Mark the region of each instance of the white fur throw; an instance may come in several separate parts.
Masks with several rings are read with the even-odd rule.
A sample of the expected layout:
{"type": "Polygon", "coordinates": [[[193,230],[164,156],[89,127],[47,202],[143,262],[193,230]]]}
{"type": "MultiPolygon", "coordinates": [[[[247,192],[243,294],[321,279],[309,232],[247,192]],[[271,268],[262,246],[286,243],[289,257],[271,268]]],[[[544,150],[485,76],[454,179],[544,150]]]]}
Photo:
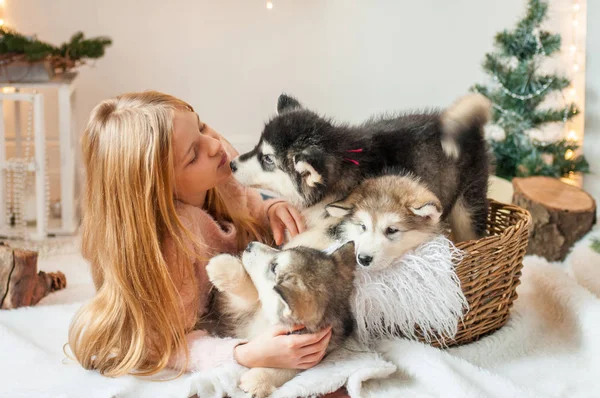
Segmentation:
{"type": "Polygon", "coordinates": [[[447,238],[440,236],[420,246],[413,251],[405,255],[390,267],[375,271],[360,266],[355,280],[356,290],[353,302],[353,311],[358,323],[357,334],[362,344],[372,345],[376,339],[397,337],[398,331],[407,338],[416,339],[416,324],[423,333],[424,338],[429,342],[433,339],[439,339],[439,336],[452,337],[456,335],[458,324],[468,306],[467,301],[461,289],[460,282],[454,270],[455,266],[462,258],[462,253],[447,238]]]}
{"type": "MultiPolygon", "coordinates": [[[[291,398],[317,396],[346,384],[351,398],[405,397],[460,397],[469,398],[492,397],[598,397],[600,363],[600,255],[590,249],[589,235],[576,245],[564,264],[550,264],[542,258],[527,256],[516,300],[507,324],[498,331],[474,343],[445,350],[440,350],[418,342],[403,339],[383,342],[378,347],[384,358],[372,353],[343,350],[329,355],[317,366],[299,375],[275,393],[274,398],[291,398]]],[[[241,367],[185,375],[175,380],[158,382],[130,376],[113,379],[83,369],[72,361],[66,360],[62,351],[67,339],[68,324],[80,304],[67,304],[89,299],[94,291],[86,262],[78,255],[52,257],[40,260],[40,269],[50,273],[60,269],[66,273],[69,284],[66,289],[50,294],[36,307],[0,311],[0,397],[89,397],[94,398],[127,397],[166,397],[181,398],[196,394],[201,398],[245,397],[236,387],[241,367]]],[[[597,226],[593,234],[600,232],[597,226]]]]}

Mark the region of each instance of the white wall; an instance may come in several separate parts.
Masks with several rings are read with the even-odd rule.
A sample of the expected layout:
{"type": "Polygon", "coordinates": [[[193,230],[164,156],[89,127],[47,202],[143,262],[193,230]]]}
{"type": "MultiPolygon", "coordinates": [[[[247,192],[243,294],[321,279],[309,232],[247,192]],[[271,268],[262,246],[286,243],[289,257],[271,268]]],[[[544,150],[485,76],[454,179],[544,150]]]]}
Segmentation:
{"type": "MultiPolygon", "coordinates": [[[[596,23],[588,23],[587,44],[588,53],[587,57],[586,96],[587,111],[585,117],[585,134],[584,151],[587,158],[590,163],[592,174],[584,176],[584,189],[594,196],[598,205],[600,205],[600,26],[596,23]]],[[[589,1],[587,14],[588,22],[596,22],[600,20],[600,3],[596,1],[589,1]]]]}
{"type": "MultiPolygon", "coordinates": [[[[376,112],[416,107],[445,106],[465,92],[474,82],[487,82],[480,66],[486,52],[492,50],[494,34],[513,25],[524,12],[526,0],[410,0],[274,0],[275,8],[268,12],[264,0],[6,0],[6,23],[25,33],[37,33],[40,38],[55,43],[66,40],[74,31],[83,30],[88,36],[107,35],[114,39],[114,44],[94,68],[82,67],[77,98],[77,124],[81,129],[91,108],[102,99],[128,91],[158,89],[179,96],[193,105],[203,119],[229,138],[241,151],[249,149],[256,141],[264,121],[273,113],[277,96],[282,90],[297,95],[306,105],[342,120],[359,121],[376,112]]],[[[548,29],[561,30],[561,19],[568,0],[554,0],[548,29]]]]}

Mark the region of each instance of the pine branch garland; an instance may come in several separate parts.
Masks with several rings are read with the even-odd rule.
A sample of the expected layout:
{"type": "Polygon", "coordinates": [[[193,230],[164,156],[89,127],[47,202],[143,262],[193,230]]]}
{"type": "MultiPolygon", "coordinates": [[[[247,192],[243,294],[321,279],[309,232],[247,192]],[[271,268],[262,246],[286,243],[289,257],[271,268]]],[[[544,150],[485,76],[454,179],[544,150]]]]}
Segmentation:
{"type": "Polygon", "coordinates": [[[17,60],[23,60],[27,62],[35,62],[45,60],[50,61],[53,67],[61,72],[65,72],[81,65],[85,64],[86,59],[96,59],[104,56],[106,47],[112,44],[111,39],[106,37],[99,37],[86,39],[82,32],[78,32],[72,36],[69,42],[64,43],[57,47],[39,40],[35,37],[28,37],[5,27],[0,27],[0,62],[7,63],[17,60]]]}

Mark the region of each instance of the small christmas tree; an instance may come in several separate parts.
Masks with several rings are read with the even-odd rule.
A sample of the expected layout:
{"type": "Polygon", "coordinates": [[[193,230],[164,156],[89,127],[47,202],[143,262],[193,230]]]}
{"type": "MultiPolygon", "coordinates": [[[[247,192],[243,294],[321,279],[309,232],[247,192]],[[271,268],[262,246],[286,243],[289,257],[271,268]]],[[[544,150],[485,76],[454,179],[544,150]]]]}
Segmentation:
{"type": "Polygon", "coordinates": [[[513,31],[504,31],[497,34],[495,38],[497,52],[486,54],[483,68],[494,79],[491,88],[476,84],[473,89],[489,98],[493,105],[493,111],[491,131],[495,130],[495,136],[489,140],[496,159],[496,174],[501,177],[511,179],[516,176],[542,175],[556,177],[568,176],[571,172],[589,172],[589,165],[583,156],[575,156],[575,152],[579,147],[576,142],[563,139],[555,142],[543,142],[532,136],[544,125],[550,123],[564,123],[579,113],[575,104],[570,104],[562,109],[544,109],[540,106],[548,94],[562,90],[570,85],[570,81],[565,77],[540,73],[540,64],[547,57],[560,50],[561,36],[540,30],[540,26],[546,17],[548,6],[546,2],[539,0],[529,0],[527,14],[525,18],[519,22],[513,31]]]}

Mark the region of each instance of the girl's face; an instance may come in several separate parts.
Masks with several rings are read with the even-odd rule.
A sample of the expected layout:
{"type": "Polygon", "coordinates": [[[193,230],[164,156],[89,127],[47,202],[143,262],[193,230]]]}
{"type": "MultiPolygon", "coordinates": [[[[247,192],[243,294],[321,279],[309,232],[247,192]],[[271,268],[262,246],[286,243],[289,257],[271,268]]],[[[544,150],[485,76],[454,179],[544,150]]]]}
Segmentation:
{"type": "Polygon", "coordinates": [[[216,132],[200,120],[196,113],[188,111],[182,111],[176,110],[173,122],[173,141],[175,185],[174,190],[176,199],[193,206],[202,207],[205,200],[207,191],[221,183],[231,175],[230,160],[216,132]]]}

